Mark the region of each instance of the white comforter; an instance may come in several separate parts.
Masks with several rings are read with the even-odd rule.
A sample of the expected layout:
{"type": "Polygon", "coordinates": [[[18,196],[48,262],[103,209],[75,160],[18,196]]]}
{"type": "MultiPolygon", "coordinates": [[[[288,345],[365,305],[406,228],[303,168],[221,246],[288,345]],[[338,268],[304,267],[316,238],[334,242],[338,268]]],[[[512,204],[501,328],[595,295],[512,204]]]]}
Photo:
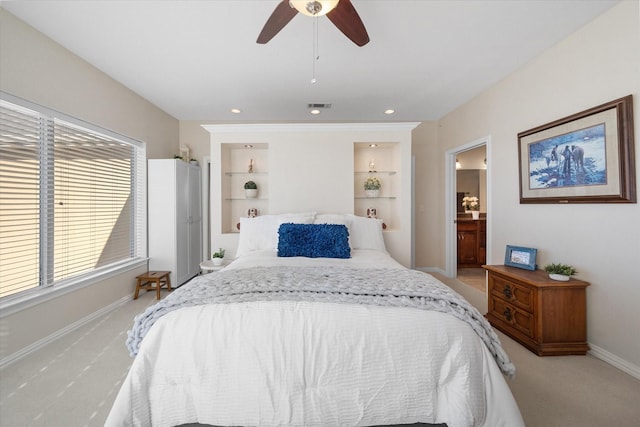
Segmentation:
{"type": "MultiPolygon", "coordinates": [[[[450,426],[524,426],[512,396],[491,354],[469,325],[447,314],[406,308],[291,301],[257,301],[238,304],[215,304],[185,308],[167,314],[154,325],[144,339],[127,378],[117,397],[106,426],[172,426],[195,422],[222,426],[245,425],[343,426],[446,422],[450,426]]],[[[263,251],[235,261],[228,269],[280,264],[315,265],[321,262],[331,265],[402,268],[385,253],[374,251],[355,251],[351,260],[277,258],[273,251],[263,251]]]]}

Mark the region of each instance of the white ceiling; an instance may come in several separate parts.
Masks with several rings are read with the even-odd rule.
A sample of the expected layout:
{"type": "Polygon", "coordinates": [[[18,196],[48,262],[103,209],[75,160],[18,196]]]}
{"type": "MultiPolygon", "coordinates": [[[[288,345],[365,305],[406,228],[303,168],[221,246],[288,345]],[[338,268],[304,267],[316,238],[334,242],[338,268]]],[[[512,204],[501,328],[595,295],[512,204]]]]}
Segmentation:
{"type": "Polygon", "coordinates": [[[79,1],[42,1],[2,1],[1,6],[176,118],[182,120],[205,120],[210,122],[335,121],[417,121],[436,120],[481,92],[614,5],[615,0],[351,0],[368,30],[371,42],[359,48],[340,33],[326,17],[318,18],[318,40],[319,58],[315,63],[316,84],[310,84],[313,73],[313,19],[299,14],[267,45],[259,45],[254,41],[279,0],[79,1]],[[333,106],[315,117],[308,114],[308,103],[329,103],[333,106]],[[396,110],[395,115],[383,115],[388,107],[396,110]],[[231,108],[241,108],[242,114],[230,113],[231,108]]]}

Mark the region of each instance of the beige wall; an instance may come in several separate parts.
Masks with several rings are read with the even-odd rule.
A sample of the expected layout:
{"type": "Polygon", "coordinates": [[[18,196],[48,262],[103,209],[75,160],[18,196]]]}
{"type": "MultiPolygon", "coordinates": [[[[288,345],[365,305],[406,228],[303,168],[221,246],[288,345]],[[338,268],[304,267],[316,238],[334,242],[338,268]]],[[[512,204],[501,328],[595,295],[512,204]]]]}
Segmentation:
{"type": "MultiPolygon", "coordinates": [[[[0,90],[136,139],[145,142],[149,157],[171,157],[178,149],[179,127],[178,121],[40,33],[0,8],[0,90]]],[[[91,285],[46,301],[14,314],[4,316],[0,319],[2,332],[0,343],[0,360],[54,334],[109,305],[114,304],[133,293],[135,276],[145,271],[144,262],[142,266],[103,280],[91,285]]]]}
{"type": "MultiPolygon", "coordinates": [[[[637,267],[640,257],[640,204],[543,205],[521,205],[519,201],[517,133],[633,93],[636,147],[636,166],[640,165],[640,150],[638,146],[640,119],[640,21],[639,2],[623,1],[582,29],[533,60],[521,69],[440,120],[438,131],[438,149],[434,156],[421,160],[422,167],[439,171],[440,178],[433,180],[442,188],[444,155],[446,151],[490,134],[491,142],[489,165],[490,187],[489,223],[492,245],[488,258],[488,263],[501,264],[504,256],[505,245],[512,244],[538,248],[538,265],[556,262],[573,264],[579,271],[578,277],[591,283],[588,289],[588,339],[595,351],[605,358],[622,359],[618,361],[640,376],[640,340],[636,337],[640,324],[640,284],[637,267]]],[[[438,194],[439,212],[432,217],[438,222],[430,227],[434,232],[444,228],[443,194],[438,194]]],[[[434,239],[430,234],[416,235],[416,242],[426,242],[444,252],[444,238],[434,239]]],[[[444,268],[444,254],[423,260],[423,266],[444,268]]],[[[426,136],[423,141],[414,139],[414,144],[429,144],[426,136]]]]}
{"type": "Polygon", "coordinates": [[[443,203],[445,182],[444,181],[444,157],[438,146],[438,122],[424,122],[412,132],[412,153],[415,159],[414,172],[414,224],[415,266],[419,268],[444,266],[444,251],[442,247],[444,243],[444,228],[442,224],[444,220],[444,207],[443,203]]]}
{"type": "Polygon", "coordinates": [[[204,124],[208,124],[211,122],[193,121],[180,121],[179,130],[179,136],[180,144],[185,144],[189,146],[192,152],[192,156],[201,162],[205,156],[210,156],[210,133],[201,126],[204,124]]]}
{"type": "Polygon", "coordinates": [[[171,158],[178,150],[179,122],[175,119],[72,53],[26,24],[5,10],[0,8],[0,89],[11,94],[100,126],[146,143],[148,158],[171,158]]]}

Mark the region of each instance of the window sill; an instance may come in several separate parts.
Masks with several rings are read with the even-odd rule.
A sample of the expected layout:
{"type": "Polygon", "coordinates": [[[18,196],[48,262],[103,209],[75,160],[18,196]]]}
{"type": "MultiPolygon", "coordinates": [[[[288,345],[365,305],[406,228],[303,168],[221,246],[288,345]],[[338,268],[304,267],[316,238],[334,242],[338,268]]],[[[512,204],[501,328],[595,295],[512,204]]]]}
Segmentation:
{"type": "Polygon", "coordinates": [[[94,284],[133,269],[138,268],[147,264],[147,258],[142,258],[125,262],[89,275],[74,279],[58,285],[30,290],[15,296],[9,296],[4,300],[0,302],[0,318],[8,316],[34,306],[94,284]]]}

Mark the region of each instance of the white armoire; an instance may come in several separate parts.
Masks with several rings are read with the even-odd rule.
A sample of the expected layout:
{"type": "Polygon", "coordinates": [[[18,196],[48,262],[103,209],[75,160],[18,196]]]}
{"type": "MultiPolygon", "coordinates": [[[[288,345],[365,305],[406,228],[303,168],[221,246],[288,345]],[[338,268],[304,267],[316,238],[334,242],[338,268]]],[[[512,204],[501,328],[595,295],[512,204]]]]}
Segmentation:
{"type": "Polygon", "coordinates": [[[148,231],[149,253],[149,269],[171,271],[171,280],[173,288],[179,286],[198,274],[201,260],[202,225],[201,194],[201,175],[200,168],[178,159],[149,159],[148,164],[148,231]]]}

